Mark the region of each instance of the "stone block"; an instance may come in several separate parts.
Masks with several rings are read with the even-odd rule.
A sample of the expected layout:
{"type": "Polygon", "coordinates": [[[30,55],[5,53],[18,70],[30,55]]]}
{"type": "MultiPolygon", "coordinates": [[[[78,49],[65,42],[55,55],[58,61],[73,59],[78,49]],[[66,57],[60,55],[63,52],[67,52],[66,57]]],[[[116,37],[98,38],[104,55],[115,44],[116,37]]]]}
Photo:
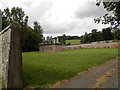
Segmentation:
{"type": "Polygon", "coordinates": [[[0,70],[2,70],[2,87],[5,88],[23,88],[23,83],[22,68],[22,56],[21,47],[20,38],[19,25],[16,23],[12,23],[12,24],[7,27],[7,28],[0,32],[0,54],[1,52],[0,57],[0,62],[3,64],[0,64],[1,65],[2,65],[1,69],[0,70]]]}

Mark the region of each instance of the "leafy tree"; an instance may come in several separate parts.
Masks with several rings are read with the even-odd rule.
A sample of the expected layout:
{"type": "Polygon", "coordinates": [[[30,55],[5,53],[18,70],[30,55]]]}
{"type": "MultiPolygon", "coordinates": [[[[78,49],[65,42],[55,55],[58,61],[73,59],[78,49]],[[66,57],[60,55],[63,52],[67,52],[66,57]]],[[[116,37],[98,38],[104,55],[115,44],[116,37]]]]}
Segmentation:
{"type": "MultiPolygon", "coordinates": [[[[111,32],[111,28],[105,28],[101,30],[103,31],[101,32],[102,31],[97,31],[97,29],[94,29],[90,32],[92,33],[86,33],[80,37],[81,41],[81,43],[89,43],[98,41],[107,40],[112,40],[113,38],[113,33],[111,32]]],[[[118,30],[117,30],[113,32],[115,33],[114,34],[115,38],[119,38],[118,34],[119,35],[120,34],[118,30]]]]}
{"type": "Polygon", "coordinates": [[[37,50],[36,49],[36,44],[34,42],[34,33],[32,28],[30,27],[25,26],[21,28],[21,32],[22,44],[22,50],[26,52],[29,51],[37,50]]]}
{"type": "Polygon", "coordinates": [[[43,30],[39,23],[40,22],[36,22],[35,20],[34,24],[34,28],[32,28],[27,25],[23,25],[21,29],[22,43],[23,52],[24,51],[33,51],[38,50],[38,44],[42,42],[43,36],[43,30]]]}
{"type": "Polygon", "coordinates": [[[41,41],[42,43],[43,34],[43,30],[40,24],[38,23],[40,22],[35,21],[34,24],[34,28],[31,28],[28,24],[28,19],[29,17],[25,15],[24,10],[23,12],[22,8],[17,7],[13,7],[11,10],[8,8],[4,9],[4,11],[2,13],[2,29],[3,29],[9,25],[9,24],[13,22],[17,22],[21,27],[20,31],[21,35],[21,41],[22,47],[22,51],[29,51],[38,50],[38,45],[41,41]]]}
{"type": "Polygon", "coordinates": [[[95,42],[97,39],[97,29],[93,29],[91,33],[91,42],[95,42]]]}
{"type": "Polygon", "coordinates": [[[34,31],[36,38],[37,42],[36,43],[38,44],[42,42],[43,40],[43,31],[42,27],[39,22],[35,21],[34,24],[34,31]]]}
{"type": "Polygon", "coordinates": [[[103,41],[103,36],[101,31],[100,31],[98,32],[97,33],[97,40],[95,41],[103,41]]]}
{"type": "Polygon", "coordinates": [[[104,40],[112,40],[113,39],[111,29],[109,28],[104,28],[106,29],[102,29],[103,37],[104,40]]]}
{"type": "Polygon", "coordinates": [[[113,38],[116,40],[120,40],[120,29],[118,28],[117,28],[113,30],[113,38]]]}
{"type": "Polygon", "coordinates": [[[62,45],[66,45],[66,41],[65,43],[66,39],[66,35],[64,33],[63,35],[59,37],[60,42],[62,45]]]}
{"type": "Polygon", "coordinates": [[[96,23],[98,23],[102,22],[102,24],[110,24],[112,28],[115,28],[120,26],[120,1],[116,2],[110,2],[112,1],[104,2],[100,1],[102,0],[97,0],[99,1],[95,4],[98,6],[101,5],[102,2],[103,7],[107,10],[105,11],[112,12],[113,15],[106,14],[102,17],[94,19],[96,23]]]}
{"type": "Polygon", "coordinates": [[[87,34],[87,32],[85,32],[85,35],[81,36],[81,43],[90,43],[91,41],[90,34],[87,34]]]}
{"type": "Polygon", "coordinates": [[[25,14],[23,10],[21,10],[23,9],[18,7],[14,7],[10,10],[9,8],[4,9],[4,11],[2,13],[2,23],[3,21],[2,29],[3,29],[9,25],[11,23],[15,21],[16,22],[22,26],[22,25],[26,24],[28,20],[28,16],[25,16],[25,14]],[[24,20],[24,18],[25,18],[25,19],[24,20]]]}

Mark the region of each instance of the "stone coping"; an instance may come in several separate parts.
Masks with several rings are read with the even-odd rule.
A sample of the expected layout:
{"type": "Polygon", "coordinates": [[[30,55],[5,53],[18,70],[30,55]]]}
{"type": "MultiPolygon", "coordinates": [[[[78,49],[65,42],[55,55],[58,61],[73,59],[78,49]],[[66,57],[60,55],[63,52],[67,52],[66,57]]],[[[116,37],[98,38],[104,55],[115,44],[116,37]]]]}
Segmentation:
{"type": "Polygon", "coordinates": [[[61,44],[39,44],[39,46],[43,46],[50,45],[63,45],[61,44]]]}
{"type": "Polygon", "coordinates": [[[4,29],[5,30],[0,31],[0,35],[7,31],[7,29],[8,31],[11,26],[11,24],[4,29]]]}

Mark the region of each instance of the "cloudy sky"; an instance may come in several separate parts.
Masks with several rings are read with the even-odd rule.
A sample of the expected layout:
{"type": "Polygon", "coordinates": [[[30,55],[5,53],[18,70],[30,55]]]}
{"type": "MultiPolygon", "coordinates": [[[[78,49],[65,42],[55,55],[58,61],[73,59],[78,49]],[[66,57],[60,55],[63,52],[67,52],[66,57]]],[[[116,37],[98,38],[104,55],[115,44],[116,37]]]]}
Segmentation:
{"type": "Polygon", "coordinates": [[[85,33],[85,32],[89,32],[93,29],[97,29],[101,30],[101,28],[103,28],[107,27],[106,25],[98,24],[94,23],[94,18],[98,17],[103,16],[106,12],[103,8],[102,6],[98,7],[95,5],[96,1],[97,0],[2,0],[0,4],[0,8],[2,8],[2,10],[7,7],[12,8],[13,6],[17,6],[22,8],[25,12],[25,14],[29,16],[29,25],[32,26],[33,22],[34,21],[38,21],[42,25],[44,32],[44,36],[52,35],[53,37],[56,36],[65,34],[68,35],[77,35],[79,36],[85,33]]]}

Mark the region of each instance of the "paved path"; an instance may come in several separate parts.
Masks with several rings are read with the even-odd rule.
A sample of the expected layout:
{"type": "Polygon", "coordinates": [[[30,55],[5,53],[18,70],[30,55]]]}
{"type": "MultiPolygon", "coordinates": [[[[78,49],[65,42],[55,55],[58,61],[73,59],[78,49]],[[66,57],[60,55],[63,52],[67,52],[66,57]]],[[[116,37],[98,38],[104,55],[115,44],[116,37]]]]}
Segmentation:
{"type": "Polygon", "coordinates": [[[118,88],[118,58],[112,60],[105,62],[105,63],[95,67],[96,68],[94,68],[90,70],[89,70],[83,74],[78,77],[77,77],[74,79],[73,79],[61,84],[62,85],[60,85],[55,88],[118,88]]]}

